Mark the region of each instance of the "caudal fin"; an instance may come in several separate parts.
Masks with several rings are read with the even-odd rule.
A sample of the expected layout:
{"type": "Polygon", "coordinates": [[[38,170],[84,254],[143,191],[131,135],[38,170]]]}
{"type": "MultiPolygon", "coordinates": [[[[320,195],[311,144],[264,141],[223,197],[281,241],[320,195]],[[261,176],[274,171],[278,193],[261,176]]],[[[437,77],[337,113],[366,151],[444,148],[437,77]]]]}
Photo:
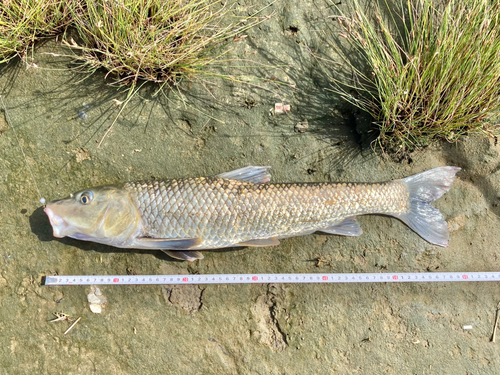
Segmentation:
{"type": "Polygon", "coordinates": [[[427,241],[433,244],[444,247],[448,247],[449,235],[448,226],[439,210],[432,206],[430,203],[438,199],[449,190],[455,178],[456,173],[462,168],[447,166],[433,169],[411,176],[401,180],[407,185],[410,196],[411,207],[409,212],[405,214],[395,215],[404,222],[418,234],[427,241]]]}

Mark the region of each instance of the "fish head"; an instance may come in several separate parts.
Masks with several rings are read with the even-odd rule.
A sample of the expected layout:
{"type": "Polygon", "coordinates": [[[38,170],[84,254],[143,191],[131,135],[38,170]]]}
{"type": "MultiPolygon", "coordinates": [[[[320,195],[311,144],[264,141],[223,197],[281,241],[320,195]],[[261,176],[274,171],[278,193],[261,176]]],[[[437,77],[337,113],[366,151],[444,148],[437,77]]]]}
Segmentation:
{"type": "Polygon", "coordinates": [[[77,192],[66,198],[49,202],[44,210],[49,218],[53,231],[54,237],[61,238],[66,236],[78,239],[108,244],[117,246],[127,240],[138,228],[140,221],[140,214],[131,200],[128,192],[117,187],[109,186],[103,186],[77,192]]]}

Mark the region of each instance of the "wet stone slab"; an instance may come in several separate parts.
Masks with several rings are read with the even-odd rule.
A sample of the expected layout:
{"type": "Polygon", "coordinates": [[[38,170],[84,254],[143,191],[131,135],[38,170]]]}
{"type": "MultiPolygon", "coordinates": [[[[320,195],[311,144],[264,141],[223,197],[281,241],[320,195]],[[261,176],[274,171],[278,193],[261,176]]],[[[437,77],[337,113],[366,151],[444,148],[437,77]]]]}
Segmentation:
{"type": "Polygon", "coordinates": [[[41,276],[57,274],[180,274],[247,273],[497,271],[500,267],[499,177],[500,149],[491,139],[469,138],[456,145],[438,144],[412,156],[413,164],[395,164],[375,156],[356,129],[358,114],[349,113],[326,88],[329,84],[324,71],[335,68],[311,56],[310,50],[335,58],[335,50],[323,42],[335,33],[327,23],[331,8],[321,2],[275,2],[274,16],[235,45],[235,53],[281,68],[267,70],[250,61],[247,73],[270,79],[275,76],[293,86],[267,84],[266,89],[220,80],[213,85],[185,82],[180,91],[154,95],[155,88],[147,85],[128,104],[99,148],[99,143],[120,110],[127,93],[105,85],[102,72],[86,80],[50,53],[66,52],[52,41],[37,49],[32,61],[37,67],[14,62],[0,69],[0,90],[40,192],[40,196],[27,168],[16,137],[0,111],[0,374],[180,374],[236,374],[468,373],[497,374],[500,370],[498,345],[490,342],[500,287],[495,283],[300,285],[112,286],[99,287],[108,302],[100,314],[91,313],[87,299],[88,289],[82,286],[47,287],[40,285],[41,276]],[[431,246],[395,218],[368,216],[358,219],[365,234],[354,238],[318,234],[283,240],[280,246],[205,252],[205,259],[191,263],[175,261],[160,252],[125,250],[68,239],[55,239],[38,199],[53,200],[90,186],[137,180],[211,175],[248,165],[271,165],[273,181],[289,182],[358,181],[374,182],[400,178],[438,166],[455,165],[463,168],[449,193],[435,203],[451,224],[451,240],[448,249],[431,246]],[[80,320],[68,334],[69,320],[50,323],[58,312],[80,320]],[[276,102],[290,105],[290,112],[272,114],[276,102]],[[309,125],[301,131],[295,130],[298,123],[309,125]]]}

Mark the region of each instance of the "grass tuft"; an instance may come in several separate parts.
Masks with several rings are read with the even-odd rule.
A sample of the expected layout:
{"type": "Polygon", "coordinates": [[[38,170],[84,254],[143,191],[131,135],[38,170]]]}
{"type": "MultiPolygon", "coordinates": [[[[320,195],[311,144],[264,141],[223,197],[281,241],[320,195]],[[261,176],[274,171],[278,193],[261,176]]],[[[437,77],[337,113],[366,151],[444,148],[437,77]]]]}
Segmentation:
{"type": "Polygon", "coordinates": [[[270,17],[258,14],[273,3],[253,11],[254,7],[241,8],[235,0],[88,0],[0,0],[0,63],[5,62],[17,55],[23,59],[27,58],[27,51],[40,39],[61,34],[69,28],[73,31],[62,39],[69,47],[80,52],[71,55],[81,70],[90,74],[101,68],[105,68],[117,84],[135,86],[139,80],[148,81],[164,84],[175,84],[184,76],[209,75],[232,79],[232,77],[218,74],[213,70],[209,72],[214,63],[224,63],[223,57],[230,51],[228,44],[246,38],[245,31],[270,17]]]}
{"type": "Polygon", "coordinates": [[[30,47],[39,39],[56,35],[62,32],[71,21],[68,1],[49,0],[45,1],[29,0],[3,0],[0,4],[0,63],[4,63],[17,55],[24,59],[30,47]]]}
{"type": "Polygon", "coordinates": [[[263,20],[253,16],[237,17],[238,11],[236,2],[223,2],[219,0],[119,0],[115,1],[95,0],[78,1],[74,11],[75,26],[80,39],[77,43],[71,39],[70,47],[81,50],[81,55],[74,57],[82,63],[83,69],[91,72],[104,67],[113,76],[119,84],[136,84],[139,79],[160,83],[174,84],[183,77],[206,73],[206,67],[215,61],[219,61],[228,50],[216,50],[223,44],[239,37],[239,34],[263,20]]]}
{"type": "Polygon", "coordinates": [[[347,39],[367,63],[368,73],[344,55],[345,59],[355,76],[350,82],[336,80],[335,91],[352,104],[368,112],[373,116],[380,131],[377,141],[383,150],[403,154],[417,147],[428,145],[433,138],[441,138],[451,142],[457,141],[461,135],[477,132],[492,135],[499,134],[500,127],[494,124],[500,113],[500,3],[496,1],[476,0],[431,0],[403,1],[390,10],[386,1],[385,14],[378,1],[372,8],[373,18],[363,10],[358,0],[353,0],[350,15],[343,14],[337,17],[342,29],[341,36],[347,39]],[[351,94],[353,90],[360,94],[358,98],[351,94]]]}

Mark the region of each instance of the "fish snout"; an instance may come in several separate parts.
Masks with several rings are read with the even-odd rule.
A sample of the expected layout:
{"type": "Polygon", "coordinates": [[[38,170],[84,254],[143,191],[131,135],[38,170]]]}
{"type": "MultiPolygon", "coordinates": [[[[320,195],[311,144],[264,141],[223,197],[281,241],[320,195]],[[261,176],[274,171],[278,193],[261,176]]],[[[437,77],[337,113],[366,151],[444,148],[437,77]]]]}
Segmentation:
{"type": "Polygon", "coordinates": [[[67,235],[63,233],[68,227],[67,223],[60,217],[54,213],[54,211],[50,208],[45,206],[44,211],[48,217],[51,225],[53,229],[53,236],[57,238],[61,238],[66,236],[67,235]]]}

